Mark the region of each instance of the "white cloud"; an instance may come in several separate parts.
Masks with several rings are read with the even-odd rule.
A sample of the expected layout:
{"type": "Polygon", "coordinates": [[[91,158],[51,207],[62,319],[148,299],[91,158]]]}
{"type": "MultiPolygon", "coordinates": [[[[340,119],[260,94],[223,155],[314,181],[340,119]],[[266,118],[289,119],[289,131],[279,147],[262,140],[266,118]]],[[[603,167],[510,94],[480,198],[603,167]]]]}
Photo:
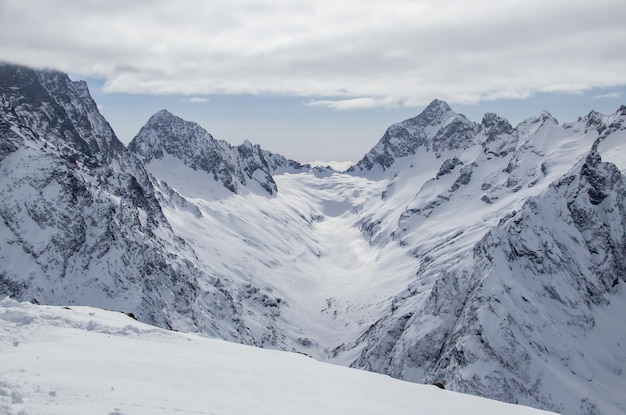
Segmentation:
{"type": "Polygon", "coordinates": [[[384,106],[391,106],[390,103],[383,100],[366,97],[362,98],[343,99],[331,100],[313,100],[305,103],[310,106],[325,106],[332,109],[338,110],[357,109],[374,108],[384,106]]]}
{"type": "Polygon", "coordinates": [[[209,102],[210,101],[208,98],[202,97],[192,97],[188,99],[188,102],[193,103],[200,104],[204,104],[209,102]]]}
{"type": "Polygon", "coordinates": [[[342,0],[277,0],[267,4],[249,0],[216,1],[112,0],[107,2],[24,0],[0,2],[0,56],[4,59],[30,65],[54,67],[77,74],[106,77],[106,91],[159,94],[209,95],[214,94],[272,94],[310,97],[310,105],[324,105],[336,109],[396,105],[423,105],[438,97],[452,103],[471,103],[500,98],[525,98],[537,92],[571,92],[626,84],[624,40],[626,36],[626,3],[622,0],[550,0],[467,1],[457,0],[342,0]],[[317,97],[336,97],[331,101],[317,97]]]}
{"type": "Polygon", "coordinates": [[[592,96],[591,99],[619,99],[621,96],[619,92],[611,92],[613,93],[609,93],[592,96]]]}

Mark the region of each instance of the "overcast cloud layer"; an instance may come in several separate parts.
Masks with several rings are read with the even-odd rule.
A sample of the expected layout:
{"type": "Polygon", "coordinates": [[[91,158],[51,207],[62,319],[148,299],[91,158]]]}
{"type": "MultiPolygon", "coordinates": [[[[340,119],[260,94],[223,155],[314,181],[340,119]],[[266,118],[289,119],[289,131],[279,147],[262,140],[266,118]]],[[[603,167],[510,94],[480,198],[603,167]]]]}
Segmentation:
{"type": "Polygon", "coordinates": [[[322,105],[337,109],[403,105],[420,106],[436,97],[452,103],[470,103],[501,98],[523,98],[538,92],[578,92],[594,87],[626,85],[626,0],[473,0],[384,0],[298,0],[251,1],[79,0],[0,0],[0,59],[35,66],[53,67],[79,75],[105,77],[105,91],[160,94],[266,94],[303,96],[312,105],[322,105]]]}

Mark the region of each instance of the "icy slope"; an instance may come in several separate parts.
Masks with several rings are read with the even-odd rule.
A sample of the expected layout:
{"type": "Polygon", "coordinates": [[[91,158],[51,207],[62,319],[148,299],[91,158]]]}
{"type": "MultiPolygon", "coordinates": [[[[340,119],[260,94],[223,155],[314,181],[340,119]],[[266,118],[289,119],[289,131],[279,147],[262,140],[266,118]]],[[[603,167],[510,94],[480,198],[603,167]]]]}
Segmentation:
{"type": "Polygon", "coordinates": [[[136,322],[126,315],[93,308],[37,306],[5,299],[0,301],[0,413],[5,414],[161,414],[347,414],[450,414],[483,415],[507,413],[513,415],[539,415],[547,412],[442,390],[434,386],[407,383],[384,376],[317,362],[299,354],[263,350],[191,334],[171,332],[136,322]]]}
{"type": "Polygon", "coordinates": [[[392,296],[407,284],[418,262],[394,243],[382,250],[372,247],[362,235],[357,224],[358,212],[378,198],[386,183],[336,174],[327,177],[318,177],[309,173],[276,175],[276,181],[280,190],[273,199],[255,195],[236,195],[220,200],[189,199],[198,212],[173,205],[165,206],[164,212],[176,233],[188,241],[212,275],[220,276],[224,283],[241,288],[232,293],[242,309],[247,309],[255,298],[265,304],[265,315],[246,320],[255,336],[255,344],[268,347],[298,350],[325,360],[339,344],[348,342],[359,336],[362,331],[387,312],[392,296]],[[266,327],[272,327],[273,335],[267,336],[266,327]]]}

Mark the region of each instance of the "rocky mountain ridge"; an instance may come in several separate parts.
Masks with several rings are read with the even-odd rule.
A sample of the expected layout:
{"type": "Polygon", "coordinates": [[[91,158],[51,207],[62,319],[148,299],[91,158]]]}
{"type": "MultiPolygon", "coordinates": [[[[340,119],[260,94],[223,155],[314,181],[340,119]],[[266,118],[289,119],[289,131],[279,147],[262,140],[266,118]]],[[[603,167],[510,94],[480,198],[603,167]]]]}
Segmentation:
{"type": "Polygon", "coordinates": [[[195,123],[183,120],[173,115],[166,110],[162,110],[153,115],[129,144],[128,149],[137,155],[143,162],[149,166],[151,161],[163,159],[167,154],[180,161],[191,169],[204,171],[233,193],[239,193],[251,182],[257,184],[270,196],[276,193],[277,188],[265,159],[259,147],[247,142],[240,146],[234,147],[224,141],[214,139],[207,131],[195,123]]]}

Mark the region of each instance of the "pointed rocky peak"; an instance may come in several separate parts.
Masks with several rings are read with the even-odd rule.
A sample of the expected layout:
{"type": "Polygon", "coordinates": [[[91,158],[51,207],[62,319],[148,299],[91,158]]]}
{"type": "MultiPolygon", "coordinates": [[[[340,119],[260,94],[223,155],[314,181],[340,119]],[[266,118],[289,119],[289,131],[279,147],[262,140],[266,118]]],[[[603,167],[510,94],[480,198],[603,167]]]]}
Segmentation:
{"type": "Polygon", "coordinates": [[[452,111],[449,105],[444,101],[437,99],[435,99],[428,105],[418,117],[428,120],[436,121],[437,120],[447,113],[452,111]]]}
{"type": "Polygon", "coordinates": [[[541,129],[548,127],[549,128],[559,126],[558,120],[554,117],[547,111],[543,110],[536,116],[531,117],[521,122],[515,129],[523,136],[530,136],[534,134],[541,129]]]}
{"type": "MultiPolygon", "coordinates": [[[[152,160],[160,160],[169,156],[191,169],[208,173],[209,177],[221,183],[233,193],[238,193],[250,184],[261,187],[263,192],[273,195],[277,190],[266,161],[259,146],[246,141],[242,145],[234,147],[222,140],[217,140],[203,128],[199,125],[176,116],[165,110],[161,110],[152,116],[129,145],[129,149],[139,155],[149,168],[152,160]]],[[[158,178],[161,172],[154,170],[153,174],[158,178]]]]}
{"type": "Polygon", "coordinates": [[[209,133],[197,124],[178,117],[166,110],[161,110],[153,115],[129,144],[129,149],[140,156],[144,162],[149,162],[153,159],[161,159],[166,152],[189,163],[196,155],[217,148],[218,144],[209,133]]]}
{"type": "Polygon", "coordinates": [[[477,131],[477,125],[467,119],[464,115],[454,112],[446,102],[435,99],[415,118],[404,121],[400,125],[408,131],[415,143],[423,143],[428,151],[433,151],[438,154],[444,151],[448,150],[464,148],[472,144],[473,137],[477,131]]]}
{"type": "Polygon", "coordinates": [[[154,114],[149,120],[147,124],[154,127],[168,131],[172,133],[172,138],[195,137],[201,137],[202,140],[206,139],[210,140],[213,139],[212,135],[198,124],[194,122],[186,120],[175,115],[165,109],[163,109],[154,114]]]}
{"type": "Polygon", "coordinates": [[[485,138],[481,144],[483,147],[486,154],[494,155],[498,157],[502,157],[508,154],[515,149],[516,143],[517,140],[513,137],[515,130],[511,125],[508,120],[499,116],[494,113],[486,113],[483,118],[480,127],[483,131],[485,138]]]}
{"type": "Polygon", "coordinates": [[[591,110],[588,115],[580,120],[585,122],[586,129],[597,128],[603,124],[606,118],[604,115],[594,110],[591,110]]]}
{"type": "Polygon", "coordinates": [[[250,148],[257,146],[259,146],[254,144],[247,139],[245,139],[241,146],[245,147],[250,148]]]}
{"type": "Polygon", "coordinates": [[[543,110],[538,116],[530,118],[528,121],[531,124],[538,124],[536,123],[542,124],[546,122],[550,122],[557,125],[559,124],[557,119],[550,114],[547,110],[543,110]]]}
{"type": "Polygon", "coordinates": [[[166,109],[162,109],[151,116],[148,121],[148,124],[156,124],[164,121],[178,119],[180,118],[175,116],[166,109]]]}
{"type": "Polygon", "coordinates": [[[145,126],[148,127],[162,129],[167,129],[171,130],[176,129],[182,130],[187,129],[189,130],[194,129],[202,129],[199,125],[193,122],[185,120],[173,114],[166,109],[162,109],[151,116],[145,126]]]}
{"type": "Polygon", "coordinates": [[[454,112],[447,103],[441,100],[435,99],[419,114],[412,118],[395,125],[400,125],[406,128],[413,129],[423,128],[429,126],[437,126],[443,124],[451,118],[464,117],[454,112]]]}
{"type": "Polygon", "coordinates": [[[464,116],[453,111],[446,102],[435,99],[416,117],[394,124],[388,128],[384,135],[375,147],[360,161],[354,166],[347,170],[348,172],[367,171],[374,169],[378,165],[384,171],[390,168],[397,159],[413,155],[420,151],[431,151],[439,155],[445,151],[466,148],[472,145],[478,128],[476,124],[471,122],[464,116]]]}
{"type": "Polygon", "coordinates": [[[513,128],[507,119],[501,117],[494,113],[486,113],[483,118],[481,124],[484,129],[490,133],[496,134],[500,134],[505,133],[509,134],[513,132],[513,128]]]}

